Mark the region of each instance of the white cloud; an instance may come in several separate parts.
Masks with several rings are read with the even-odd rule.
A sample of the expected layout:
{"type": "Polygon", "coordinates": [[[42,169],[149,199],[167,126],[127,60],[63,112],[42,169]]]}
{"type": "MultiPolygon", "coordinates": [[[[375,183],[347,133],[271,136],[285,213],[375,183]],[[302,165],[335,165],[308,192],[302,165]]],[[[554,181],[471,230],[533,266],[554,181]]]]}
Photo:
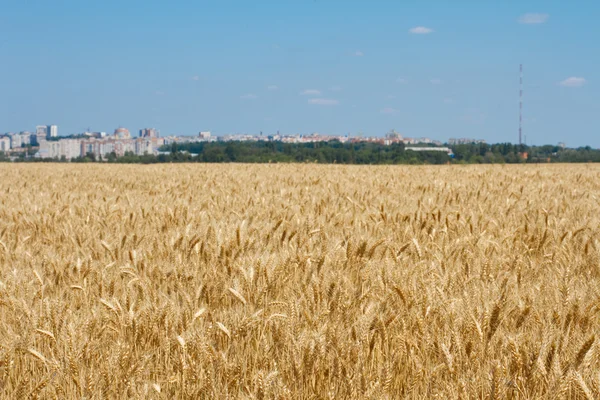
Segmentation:
{"type": "Polygon", "coordinates": [[[409,31],[410,33],[415,34],[429,34],[434,32],[434,30],[433,29],[421,26],[416,26],[418,27],[411,28],[409,31]]]}
{"type": "Polygon", "coordinates": [[[354,56],[360,57],[364,56],[364,53],[361,51],[356,51],[354,54],[354,56]]]}
{"type": "Polygon", "coordinates": [[[396,81],[397,83],[404,84],[408,83],[408,80],[405,78],[397,78],[396,81]]]}
{"type": "Polygon", "coordinates": [[[308,100],[308,104],[319,105],[330,106],[339,104],[339,101],[334,99],[317,98],[313,98],[308,100]]]}
{"type": "Polygon", "coordinates": [[[196,75],[191,78],[191,79],[195,81],[197,81],[201,78],[200,77],[196,75]]]}
{"type": "Polygon", "coordinates": [[[430,83],[434,85],[438,85],[442,83],[442,81],[441,80],[436,78],[432,78],[431,80],[430,78],[430,83]]]}
{"type": "Polygon", "coordinates": [[[269,89],[267,90],[274,91],[279,89],[277,85],[270,85],[266,88],[269,89]]]}
{"type": "Polygon", "coordinates": [[[560,86],[569,87],[579,87],[583,86],[586,82],[586,79],[585,79],[581,77],[570,77],[560,82],[559,83],[560,86]]]}
{"type": "Polygon", "coordinates": [[[549,16],[549,14],[539,13],[528,13],[519,17],[518,22],[522,24],[540,24],[544,23],[548,20],[549,16]]]}
{"type": "Polygon", "coordinates": [[[397,110],[393,108],[389,107],[385,107],[387,108],[383,108],[380,112],[382,114],[388,114],[388,115],[392,114],[396,114],[397,112],[397,110]]]}
{"type": "Polygon", "coordinates": [[[316,89],[307,89],[299,93],[302,95],[320,95],[321,93],[321,91],[316,89]]]}
{"type": "Polygon", "coordinates": [[[342,87],[338,86],[333,86],[328,89],[331,91],[335,91],[335,92],[343,90],[342,89],[342,87]]]}
{"type": "Polygon", "coordinates": [[[240,96],[240,99],[248,100],[252,100],[257,99],[257,96],[254,94],[247,94],[240,96]]]}

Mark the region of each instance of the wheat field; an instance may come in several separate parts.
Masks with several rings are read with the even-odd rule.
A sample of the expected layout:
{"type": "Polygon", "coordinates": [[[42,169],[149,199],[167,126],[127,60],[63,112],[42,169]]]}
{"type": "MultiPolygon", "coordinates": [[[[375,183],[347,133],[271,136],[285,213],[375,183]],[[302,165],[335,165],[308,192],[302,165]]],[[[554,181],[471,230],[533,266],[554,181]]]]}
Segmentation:
{"type": "Polygon", "coordinates": [[[28,165],[0,165],[0,396],[9,399],[436,399],[600,399],[600,258],[599,227],[600,165],[462,166],[212,165],[28,165]]]}

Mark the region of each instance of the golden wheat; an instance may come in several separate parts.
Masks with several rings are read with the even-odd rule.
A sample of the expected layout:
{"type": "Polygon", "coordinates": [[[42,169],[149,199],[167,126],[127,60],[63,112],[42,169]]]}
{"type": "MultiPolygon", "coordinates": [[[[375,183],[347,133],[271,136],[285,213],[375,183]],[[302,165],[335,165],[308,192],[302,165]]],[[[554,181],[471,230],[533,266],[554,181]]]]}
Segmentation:
{"type": "Polygon", "coordinates": [[[600,167],[593,165],[463,166],[181,165],[16,165],[0,165],[0,396],[4,398],[171,399],[384,399],[543,398],[598,399],[600,386],[600,250],[599,245],[600,167]]]}

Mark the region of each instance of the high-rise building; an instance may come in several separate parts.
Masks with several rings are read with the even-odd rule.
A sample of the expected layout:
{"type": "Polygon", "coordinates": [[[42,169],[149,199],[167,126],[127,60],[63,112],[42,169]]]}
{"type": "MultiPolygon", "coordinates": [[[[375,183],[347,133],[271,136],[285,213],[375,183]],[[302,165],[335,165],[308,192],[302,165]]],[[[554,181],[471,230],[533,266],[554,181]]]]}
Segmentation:
{"type": "Polygon", "coordinates": [[[61,147],[60,141],[50,141],[42,140],[39,144],[39,149],[35,156],[39,158],[58,158],[60,155],[60,145],[61,147]]]}
{"type": "Polygon", "coordinates": [[[46,140],[48,136],[49,132],[48,131],[48,126],[44,125],[38,125],[40,126],[36,126],[36,130],[34,135],[31,135],[31,144],[35,146],[40,146],[42,142],[46,140]]]}
{"type": "Polygon", "coordinates": [[[0,151],[4,152],[5,151],[9,151],[11,147],[11,141],[9,137],[0,137],[0,151]]]}
{"type": "Polygon", "coordinates": [[[48,126],[44,126],[38,125],[40,126],[36,126],[36,136],[48,136],[48,126]]]}
{"type": "Polygon", "coordinates": [[[18,134],[21,138],[21,145],[23,146],[32,145],[31,140],[32,135],[31,132],[26,131],[22,131],[18,134]]]}
{"type": "Polygon", "coordinates": [[[68,160],[80,156],[81,144],[81,140],[77,139],[64,139],[57,142],[60,144],[60,148],[59,157],[63,156],[68,160]]]}
{"type": "Polygon", "coordinates": [[[48,125],[47,128],[47,136],[50,137],[57,137],[58,135],[58,129],[57,125],[48,125]]]}
{"type": "Polygon", "coordinates": [[[144,128],[139,131],[139,137],[150,138],[158,138],[160,134],[158,130],[154,128],[144,128]]]}
{"type": "Polygon", "coordinates": [[[13,133],[11,134],[9,134],[11,142],[11,148],[20,148],[22,144],[22,140],[21,135],[13,133]]]}
{"type": "MultiPolygon", "coordinates": [[[[22,134],[12,133],[10,134],[9,134],[11,141],[11,148],[21,148],[24,143],[24,139],[22,134]]],[[[27,143],[29,140],[29,138],[27,138],[27,143]]]]}

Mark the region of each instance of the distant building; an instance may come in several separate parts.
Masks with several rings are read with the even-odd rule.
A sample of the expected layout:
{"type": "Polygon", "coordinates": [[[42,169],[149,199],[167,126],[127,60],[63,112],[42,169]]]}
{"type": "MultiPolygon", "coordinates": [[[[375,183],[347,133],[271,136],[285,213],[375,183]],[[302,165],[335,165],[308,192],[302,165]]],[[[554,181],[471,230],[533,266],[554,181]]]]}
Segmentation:
{"type": "Polygon", "coordinates": [[[45,142],[47,138],[47,134],[46,133],[42,133],[42,131],[36,129],[36,134],[31,135],[30,138],[30,144],[34,146],[39,146],[42,144],[41,143],[45,142]]]}
{"type": "Polygon", "coordinates": [[[64,156],[67,160],[71,160],[72,158],[81,157],[81,139],[63,139],[57,142],[60,144],[58,157],[60,158],[64,156]]]}
{"type": "Polygon", "coordinates": [[[50,137],[57,137],[58,135],[58,129],[57,125],[48,125],[47,128],[47,136],[50,137]]]}
{"type": "Polygon", "coordinates": [[[11,147],[11,142],[10,138],[6,136],[7,137],[0,137],[0,151],[2,152],[9,151],[11,147]]]}
{"type": "Polygon", "coordinates": [[[202,139],[209,139],[211,136],[211,132],[209,131],[203,131],[199,132],[199,137],[202,139]]]}
{"type": "Polygon", "coordinates": [[[118,127],[114,132],[115,139],[116,138],[123,139],[127,139],[131,138],[131,135],[128,129],[122,127],[118,127]]]}
{"type": "Polygon", "coordinates": [[[40,148],[35,157],[44,159],[49,158],[55,158],[59,159],[63,157],[68,160],[81,156],[81,139],[64,139],[56,141],[44,141],[40,144],[40,148]]]}
{"type": "MultiPolygon", "coordinates": [[[[41,140],[39,143],[39,149],[37,153],[36,152],[36,157],[41,158],[58,158],[60,150],[60,141],[51,141],[41,140]]],[[[38,140],[39,138],[42,136],[38,136],[38,140]]]]}
{"type": "Polygon", "coordinates": [[[41,142],[46,140],[49,134],[48,130],[48,126],[44,125],[37,125],[36,128],[35,134],[31,135],[30,142],[33,146],[38,146],[42,143],[41,142]]]}
{"type": "Polygon", "coordinates": [[[10,133],[9,132],[9,136],[11,141],[11,148],[20,148],[22,145],[22,137],[20,134],[10,133]]]}
{"type": "Polygon", "coordinates": [[[560,142],[558,143],[558,147],[559,147],[563,149],[567,148],[566,147],[566,143],[562,142],[560,142]]]}
{"type": "MultiPolygon", "coordinates": [[[[20,135],[21,146],[26,146],[31,144],[31,139],[32,135],[31,132],[25,131],[21,131],[18,135],[19,137],[20,135]]],[[[12,147],[16,147],[18,146],[14,146],[12,147]]],[[[18,136],[17,135],[13,135],[16,136],[18,136]]]]}
{"type": "Polygon", "coordinates": [[[146,129],[141,129],[139,132],[139,137],[142,138],[157,138],[160,136],[160,132],[157,129],[153,128],[144,128],[146,129]]]}
{"type": "Polygon", "coordinates": [[[431,151],[444,152],[451,156],[453,153],[451,149],[447,147],[406,147],[406,150],[421,152],[427,152],[431,151]]]}
{"type": "Polygon", "coordinates": [[[152,138],[138,138],[135,142],[135,149],[134,151],[136,155],[154,154],[154,149],[159,146],[156,146],[156,143],[153,143],[152,138]]]}
{"type": "Polygon", "coordinates": [[[402,135],[401,135],[393,129],[386,133],[385,138],[387,140],[393,141],[396,140],[401,140],[403,139],[402,135]]]}
{"type": "Polygon", "coordinates": [[[16,148],[21,147],[21,139],[20,135],[13,133],[8,133],[8,138],[9,136],[11,148],[16,148]]]}
{"type": "Polygon", "coordinates": [[[36,126],[36,133],[35,131],[36,136],[48,136],[48,126],[46,126],[38,125],[40,126],[36,126]]]}
{"type": "Polygon", "coordinates": [[[103,138],[107,136],[106,133],[107,132],[91,132],[85,131],[87,132],[83,132],[81,135],[88,137],[103,138]]]}
{"type": "MultiPolygon", "coordinates": [[[[108,138],[100,138],[92,137],[77,140],[79,147],[79,155],[84,156],[89,153],[93,154],[97,157],[105,159],[113,152],[117,157],[121,157],[128,153],[132,153],[136,155],[157,154],[158,148],[165,143],[165,139],[161,138],[149,138],[121,139],[116,136],[108,138]]],[[[74,146],[73,153],[75,153],[74,146]]],[[[68,158],[68,155],[64,155],[68,158]]],[[[64,140],[58,141],[63,142],[64,140]]]]}

